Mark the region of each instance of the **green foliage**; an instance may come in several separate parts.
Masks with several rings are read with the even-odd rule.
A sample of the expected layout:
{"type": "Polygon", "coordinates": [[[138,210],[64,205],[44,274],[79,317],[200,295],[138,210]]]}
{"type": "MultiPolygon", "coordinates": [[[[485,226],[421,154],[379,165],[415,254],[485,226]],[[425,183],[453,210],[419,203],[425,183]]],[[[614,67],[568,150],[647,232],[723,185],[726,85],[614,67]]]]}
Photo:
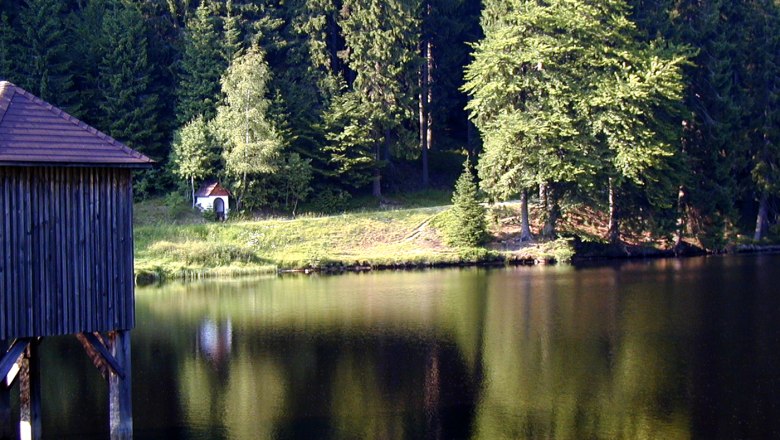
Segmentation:
{"type": "Polygon", "coordinates": [[[294,217],[297,210],[298,204],[306,199],[312,190],[310,185],[312,177],[312,169],[310,164],[310,160],[302,159],[298,153],[291,153],[280,170],[285,179],[282,183],[280,191],[284,194],[285,208],[291,210],[294,217]]]}
{"type": "MultiPolygon", "coordinates": [[[[413,115],[416,82],[415,74],[419,61],[416,49],[419,25],[416,15],[417,3],[411,0],[346,0],[342,8],[342,19],[339,23],[343,32],[343,37],[349,49],[340,53],[348,67],[355,72],[351,93],[347,93],[344,99],[336,102],[332,117],[325,120],[335,122],[328,128],[331,135],[333,159],[341,172],[369,165],[377,179],[382,165],[381,149],[387,155],[391,152],[400,157],[408,156],[414,135],[409,130],[413,115]]],[[[378,189],[375,185],[375,196],[378,189]]]]}
{"type": "Polygon", "coordinates": [[[315,189],[309,203],[307,205],[307,211],[315,213],[329,214],[341,212],[345,211],[348,206],[351,197],[350,193],[340,189],[328,187],[321,187],[315,189]]]}
{"type": "Polygon", "coordinates": [[[524,190],[535,193],[537,187],[553,188],[540,207],[552,221],[556,199],[577,198],[605,210],[610,180],[617,195],[615,211],[628,232],[645,231],[665,235],[681,215],[678,231],[710,244],[753,228],[758,212],[764,213],[760,235],[777,222],[780,181],[778,87],[780,19],[776,2],[669,0],[551,0],[546,2],[498,0],[287,0],[232,0],[228,2],[179,0],[0,1],[0,75],[162,162],[159,169],[138,173],[137,197],[168,193],[177,185],[166,158],[174,158],[174,132],[199,115],[211,124],[224,97],[218,80],[247,43],[262,47],[265,80],[259,81],[266,104],[260,105],[265,134],[246,142],[216,129],[226,168],[215,159],[211,166],[241,197],[245,207],[290,211],[308,186],[319,189],[307,196],[307,204],[338,211],[348,206],[344,199],[359,199],[373,180],[386,192],[415,190],[421,173],[407,162],[419,154],[426,115],[433,121],[430,160],[431,185],[448,189],[460,173],[460,152],[481,153],[478,168],[482,191],[495,200],[512,198],[524,190]],[[288,165],[294,152],[311,170],[306,186],[273,170],[288,165]],[[466,110],[472,115],[478,134],[466,120],[466,110]],[[465,87],[462,67],[469,62],[465,87]]]}
{"type": "Polygon", "coordinates": [[[72,64],[69,58],[65,24],[63,18],[63,3],[58,0],[26,0],[18,15],[18,32],[13,51],[13,60],[14,80],[22,87],[44,100],[65,108],[77,114],[78,107],[74,101],[72,64]]]}
{"type": "Polygon", "coordinates": [[[67,26],[71,33],[73,42],[68,46],[73,59],[80,60],[72,65],[74,89],[79,91],[79,99],[80,103],[78,116],[90,124],[96,124],[100,119],[101,111],[99,107],[99,81],[100,75],[99,66],[104,53],[101,49],[102,39],[103,20],[107,10],[111,4],[112,0],[90,0],[76,13],[71,13],[67,19],[67,26]]]}
{"type": "MultiPolygon", "coordinates": [[[[177,90],[177,102],[176,109],[177,119],[180,124],[187,123],[199,115],[208,120],[215,116],[217,106],[220,100],[219,80],[227,67],[228,61],[226,50],[222,45],[222,38],[218,32],[216,19],[213,9],[208,0],[203,0],[186,24],[183,53],[179,68],[180,72],[177,90]]],[[[235,47],[231,46],[230,52],[235,52],[235,47]]],[[[235,45],[236,41],[231,41],[230,45],[235,45]]],[[[230,33],[236,33],[234,27],[230,33]]],[[[231,39],[236,36],[231,34],[231,39]]]]}
{"type": "Polygon", "coordinates": [[[372,129],[376,124],[372,119],[374,113],[367,110],[372,104],[364,101],[359,93],[349,92],[334,99],[332,106],[325,115],[325,122],[329,132],[328,136],[329,144],[324,150],[330,154],[330,160],[335,174],[341,183],[358,188],[362,187],[372,180],[372,171],[380,167],[385,163],[377,158],[378,144],[383,141],[383,137],[372,129]]]}
{"type": "Polygon", "coordinates": [[[223,55],[228,64],[239,54],[242,48],[242,39],[239,18],[236,11],[234,9],[232,0],[228,0],[226,4],[226,10],[227,14],[224,19],[223,55]]]}
{"type": "Polygon", "coordinates": [[[0,13],[0,78],[7,79],[11,78],[13,62],[12,53],[12,49],[13,33],[7,15],[4,13],[0,13]]]}
{"type": "Polygon", "coordinates": [[[96,99],[99,112],[95,123],[102,131],[158,161],[166,156],[162,145],[157,124],[158,96],[152,92],[152,68],[148,61],[145,28],[139,12],[134,7],[115,2],[108,8],[102,22],[101,35],[99,46],[100,58],[98,65],[98,92],[96,99]]]}
{"type": "Polygon", "coordinates": [[[175,133],[171,161],[174,167],[174,172],[182,178],[190,178],[201,179],[207,176],[210,170],[208,168],[213,159],[210,155],[211,146],[213,142],[210,135],[208,125],[202,116],[198,116],[188,123],[175,133]]]}
{"type": "Polygon", "coordinates": [[[452,199],[453,207],[451,211],[451,219],[447,224],[445,232],[448,243],[454,246],[475,247],[484,243],[488,236],[487,231],[486,210],[480,203],[478,199],[477,188],[470,165],[467,159],[464,166],[464,171],[456,183],[452,199]]]}
{"type": "Polygon", "coordinates": [[[473,120],[483,135],[484,149],[479,166],[482,187],[495,199],[505,199],[514,194],[546,183],[573,183],[583,192],[603,197],[596,183],[613,177],[619,186],[628,180],[646,192],[651,205],[668,209],[668,195],[673,193],[680,179],[678,145],[674,143],[679,137],[678,102],[682,96],[683,84],[681,67],[686,61],[685,51],[660,41],[649,43],[642,41],[629,17],[629,9],[624,1],[614,0],[597,3],[564,0],[541,3],[529,2],[519,9],[500,2],[485,11],[485,39],[475,45],[474,61],[467,68],[465,90],[472,96],[468,106],[473,120]]]}
{"type": "Polygon", "coordinates": [[[255,46],[246,53],[234,59],[222,80],[222,91],[225,95],[225,104],[219,107],[213,123],[214,130],[218,137],[224,144],[225,171],[230,176],[240,179],[240,184],[233,189],[238,199],[238,210],[242,208],[243,197],[247,190],[251,175],[274,171],[274,159],[280,149],[282,140],[269,119],[268,111],[270,103],[266,95],[269,75],[268,67],[261,49],[255,46]]]}
{"type": "Polygon", "coordinates": [[[537,252],[536,258],[540,260],[549,260],[551,259],[557,262],[567,262],[571,261],[575,254],[572,238],[558,238],[558,239],[542,243],[537,252]]]}
{"type": "Polygon", "coordinates": [[[203,179],[213,174],[212,166],[216,159],[212,147],[214,143],[209,132],[209,127],[202,116],[198,116],[184,126],[174,134],[174,140],[170,160],[174,173],[190,183],[193,201],[194,205],[195,180],[203,179]]]}
{"type": "Polygon", "coordinates": [[[177,221],[181,221],[191,217],[194,211],[189,200],[177,192],[172,192],[165,197],[164,202],[165,206],[167,209],[167,215],[170,220],[177,221]]]}
{"type": "Polygon", "coordinates": [[[221,266],[236,262],[250,263],[262,261],[249,247],[217,243],[211,243],[200,241],[192,241],[180,243],[176,243],[161,241],[152,245],[149,249],[151,253],[181,261],[187,264],[195,264],[209,266],[221,266]]]}
{"type": "Polygon", "coordinates": [[[482,135],[484,147],[478,166],[482,186],[491,197],[500,200],[544,182],[579,181],[586,185],[598,168],[594,144],[582,127],[582,117],[575,112],[576,106],[587,98],[584,79],[589,73],[584,52],[590,42],[577,40],[582,34],[567,31],[581,20],[590,21],[579,15],[575,5],[568,5],[564,2],[551,2],[547,5],[530,3],[517,11],[500,2],[484,11],[485,38],[475,45],[474,60],[466,69],[466,90],[471,98],[467,106],[472,119],[482,135]]]}

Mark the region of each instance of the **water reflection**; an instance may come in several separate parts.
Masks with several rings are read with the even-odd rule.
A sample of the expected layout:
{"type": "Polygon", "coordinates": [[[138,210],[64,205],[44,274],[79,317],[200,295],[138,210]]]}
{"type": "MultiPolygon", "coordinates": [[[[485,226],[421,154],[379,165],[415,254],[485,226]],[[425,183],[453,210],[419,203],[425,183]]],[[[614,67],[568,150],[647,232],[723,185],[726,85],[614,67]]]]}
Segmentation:
{"type": "MultiPolygon", "coordinates": [[[[672,260],[580,268],[567,266],[497,270],[465,270],[369,274],[334,277],[308,277],[174,285],[137,291],[138,329],[133,334],[135,421],[138,438],[254,439],[259,438],[459,438],[492,439],[511,438],[602,439],[769,438],[778,436],[778,328],[780,303],[773,289],[780,277],[772,271],[780,257],[672,260]]],[[[70,380],[60,400],[53,385],[43,420],[59,433],[90,434],[71,421],[83,406],[103,408],[105,390],[96,375],[86,380],[70,380]]],[[[92,374],[88,368],[81,370],[83,355],[54,340],[55,351],[65,359],[55,376],[92,374]]],[[[92,412],[101,427],[101,409],[92,412]]]]}
{"type": "Polygon", "coordinates": [[[209,318],[204,318],[198,329],[197,350],[204,356],[217,368],[226,365],[230,359],[230,354],[232,347],[232,325],[230,319],[227,319],[223,322],[218,322],[209,318]]]}

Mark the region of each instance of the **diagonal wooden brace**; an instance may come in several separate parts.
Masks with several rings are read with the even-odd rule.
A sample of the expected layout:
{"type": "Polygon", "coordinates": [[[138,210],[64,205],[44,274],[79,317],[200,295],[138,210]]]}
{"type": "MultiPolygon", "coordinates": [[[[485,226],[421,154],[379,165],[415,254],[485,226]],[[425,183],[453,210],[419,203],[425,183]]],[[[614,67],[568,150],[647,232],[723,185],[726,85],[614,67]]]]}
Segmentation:
{"type": "Polygon", "coordinates": [[[100,374],[105,380],[109,380],[110,368],[107,363],[103,358],[86,338],[82,332],[75,334],[76,339],[80,342],[87,355],[100,374]]]}
{"type": "Polygon", "coordinates": [[[95,336],[95,334],[86,332],[81,334],[84,338],[95,350],[116,375],[123,379],[125,378],[125,371],[116,359],[109,351],[102,341],[95,336]]]}
{"type": "MultiPolygon", "coordinates": [[[[8,376],[27,347],[32,340],[31,338],[19,338],[13,343],[0,360],[0,380],[5,380],[8,376]]],[[[15,375],[9,378],[6,382],[6,386],[10,386],[13,381],[15,375]]]]}

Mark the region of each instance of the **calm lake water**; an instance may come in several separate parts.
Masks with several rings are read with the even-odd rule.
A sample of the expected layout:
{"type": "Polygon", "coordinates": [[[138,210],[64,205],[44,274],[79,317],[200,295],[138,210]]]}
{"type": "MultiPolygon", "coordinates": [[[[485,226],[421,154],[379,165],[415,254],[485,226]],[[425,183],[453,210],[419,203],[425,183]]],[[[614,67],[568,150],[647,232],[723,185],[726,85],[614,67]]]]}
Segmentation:
{"type": "MultiPolygon", "coordinates": [[[[280,438],[327,439],[463,438],[476,439],[780,439],[780,255],[647,261],[585,267],[559,266],[359,274],[339,276],[305,276],[168,285],[137,290],[138,328],[132,333],[135,438],[244,439],[280,438]]],[[[74,338],[51,338],[42,345],[44,433],[55,438],[107,437],[107,389],[74,338]]]]}

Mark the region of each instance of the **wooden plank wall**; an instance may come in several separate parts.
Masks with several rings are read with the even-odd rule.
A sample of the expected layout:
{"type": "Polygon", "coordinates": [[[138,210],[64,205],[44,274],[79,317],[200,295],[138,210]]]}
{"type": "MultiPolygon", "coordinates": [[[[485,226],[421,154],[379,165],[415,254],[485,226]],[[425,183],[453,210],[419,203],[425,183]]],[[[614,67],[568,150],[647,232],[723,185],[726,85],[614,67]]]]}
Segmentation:
{"type": "Polygon", "coordinates": [[[0,167],[0,207],[3,217],[0,222],[0,340],[21,337],[48,336],[97,331],[128,330],[134,327],[132,204],[131,174],[129,170],[108,168],[0,167]]]}

